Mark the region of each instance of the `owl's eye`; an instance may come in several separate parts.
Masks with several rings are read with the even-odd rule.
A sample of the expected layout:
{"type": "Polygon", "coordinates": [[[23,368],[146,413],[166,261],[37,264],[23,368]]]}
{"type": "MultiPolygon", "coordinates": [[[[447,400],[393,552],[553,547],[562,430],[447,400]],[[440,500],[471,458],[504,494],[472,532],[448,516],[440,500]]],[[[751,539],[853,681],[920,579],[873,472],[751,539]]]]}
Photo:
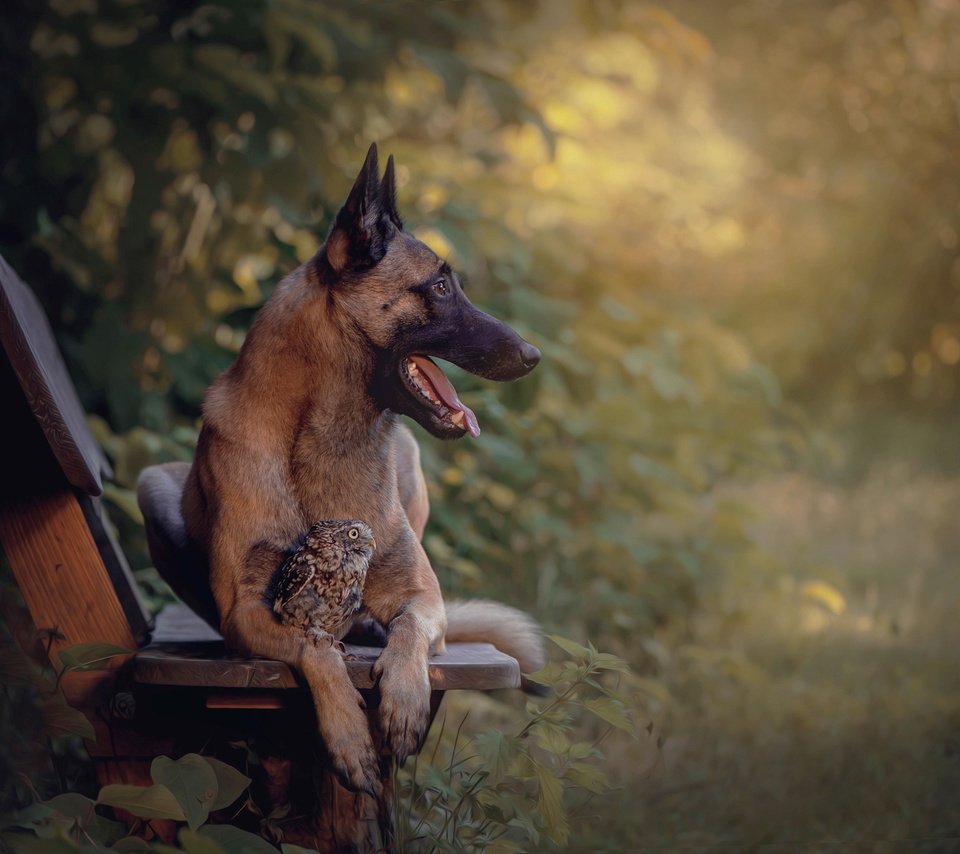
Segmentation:
{"type": "Polygon", "coordinates": [[[348,537],[353,540],[358,539],[360,531],[356,528],[351,528],[348,532],[348,537]]]}

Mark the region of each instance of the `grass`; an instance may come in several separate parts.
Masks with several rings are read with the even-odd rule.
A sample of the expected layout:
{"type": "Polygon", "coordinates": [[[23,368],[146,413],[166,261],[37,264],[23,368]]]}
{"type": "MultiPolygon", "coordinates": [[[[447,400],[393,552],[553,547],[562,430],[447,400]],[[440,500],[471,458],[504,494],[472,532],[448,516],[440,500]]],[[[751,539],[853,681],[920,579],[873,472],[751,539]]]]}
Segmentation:
{"type": "Polygon", "coordinates": [[[729,493],[757,507],[753,533],[758,546],[757,559],[731,578],[695,624],[695,643],[660,648],[659,698],[651,694],[648,705],[657,727],[667,736],[658,762],[626,742],[606,749],[621,791],[597,809],[602,820],[586,825],[586,843],[592,848],[806,851],[960,851],[960,523],[960,480],[891,463],[873,467],[859,483],[840,486],[802,474],[779,476],[729,493]]]}

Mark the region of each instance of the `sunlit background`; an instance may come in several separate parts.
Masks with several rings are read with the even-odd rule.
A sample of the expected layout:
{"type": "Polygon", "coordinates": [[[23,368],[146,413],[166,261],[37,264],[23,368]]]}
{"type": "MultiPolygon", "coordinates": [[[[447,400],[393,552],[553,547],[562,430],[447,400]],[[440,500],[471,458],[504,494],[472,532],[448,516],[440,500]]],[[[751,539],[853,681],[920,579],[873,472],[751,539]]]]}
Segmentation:
{"type": "MultiPolygon", "coordinates": [[[[400,202],[408,227],[464,273],[472,300],[509,321],[545,352],[541,366],[526,380],[506,387],[449,371],[484,428],[480,440],[443,444],[419,432],[434,508],[425,544],[450,595],[494,597],[532,611],[548,630],[624,657],[633,669],[619,684],[639,732],[601,738],[602,766],[616,788],[580,798],[569,776],[568,816],[543,815],[543,792],[530,791],[538,842],[514,826],[518,848],[820,845],[939,851],[960,844],[960,573],[960,447],[960,5],[952,0],[587,2],[325,3],[302,0],[166,3],[149,0],[7,0],[0,21],[0,251],[40,295],[98,436],[116,466],[107,497],[145,591],[155,605],[167,594],[149,563],[131,487],[145,464],[192,457],[203,389],[235,356],[252,316],[282,276],[315,253],[372,140],[397,159],[400,202]]],[[[470,726],[516,728],[523,702],[449,697],[450,717],[472,705],[470,726]]],[[[588,744],[604,734],[597,722],[581,721],[555,737],[588,744]]]]}

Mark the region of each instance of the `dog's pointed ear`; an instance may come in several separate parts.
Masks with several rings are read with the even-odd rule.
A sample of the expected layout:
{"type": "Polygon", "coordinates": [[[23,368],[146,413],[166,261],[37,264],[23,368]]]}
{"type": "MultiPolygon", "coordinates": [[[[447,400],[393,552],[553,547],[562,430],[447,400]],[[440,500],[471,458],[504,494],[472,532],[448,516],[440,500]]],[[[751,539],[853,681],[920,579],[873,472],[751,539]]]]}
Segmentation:
{"type": "Polygon", "coordinates": [[[398,230],[403,230],[403,223],[397,208],[396,197],[396,183],[394,161],[392,153],[388,159],[382,183],[383,204],[387,215],[398,230]]]}
{"type": "Polygon", "coordinates": [[[338,213],[326,243],[326,254],[327,260],[334,273],[339,274],[349,267],[363,268],[372,266],[381,260],[386,251],[387,245],[395,230],[395,226],[387,212],[379,179],[377,147],[375,143],[370,146],[365,160],[346,201],[338,213]]]}

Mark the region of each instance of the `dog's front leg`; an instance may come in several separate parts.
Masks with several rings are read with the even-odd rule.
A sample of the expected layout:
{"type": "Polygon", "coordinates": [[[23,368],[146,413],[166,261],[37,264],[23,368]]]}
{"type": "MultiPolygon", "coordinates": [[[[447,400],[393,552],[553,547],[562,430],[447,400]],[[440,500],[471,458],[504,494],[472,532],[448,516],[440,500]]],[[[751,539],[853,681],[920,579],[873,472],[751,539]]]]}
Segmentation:
{"type": "Polygon", "coordinates": [[[411,560],[401,569],[395,564],[369,576],[365,593],[365,605],[373,615],[387,625],[387,644],[373,668],[374,677],[378,678],[381,696],[379,713],[381,727],[391,751],[401,763],[419,748],[426,733],[430,711],[430,689],[427,659],[432,651],[442,651],[446,622],[445,611],[438,583],[423,549],[411,533],[408,548],[401,550],[411,560]]]}
{"type": "Polygon", "coordinates": [[[388,625],[387,644],[374,666],[374,677],[378,678],[381,696],[379,714],[381,727],[391,751],[401,763],[418,750],[425,736],[430,714],[430,689],[427,660],[430,652],[441,644],[445,619],[442,601],[437,597],[419,595],[407,601],[402,610],[388,625]]]}
{"type": "Polygon", "coordinates": [[[336,648],[328,644],[313,644],[302,631],[295,627],[279,623],[261,597],[251,597],[236,602],[221,622],[222,633],[229,646],[247,653],[280,660],[298,669],[303,675],[311,691],[321,735],[336,772],[350,788],[367,792],[376,797],[380,794],[379,765],[360,695],[351,683],[343,660],[336,648]]]}

